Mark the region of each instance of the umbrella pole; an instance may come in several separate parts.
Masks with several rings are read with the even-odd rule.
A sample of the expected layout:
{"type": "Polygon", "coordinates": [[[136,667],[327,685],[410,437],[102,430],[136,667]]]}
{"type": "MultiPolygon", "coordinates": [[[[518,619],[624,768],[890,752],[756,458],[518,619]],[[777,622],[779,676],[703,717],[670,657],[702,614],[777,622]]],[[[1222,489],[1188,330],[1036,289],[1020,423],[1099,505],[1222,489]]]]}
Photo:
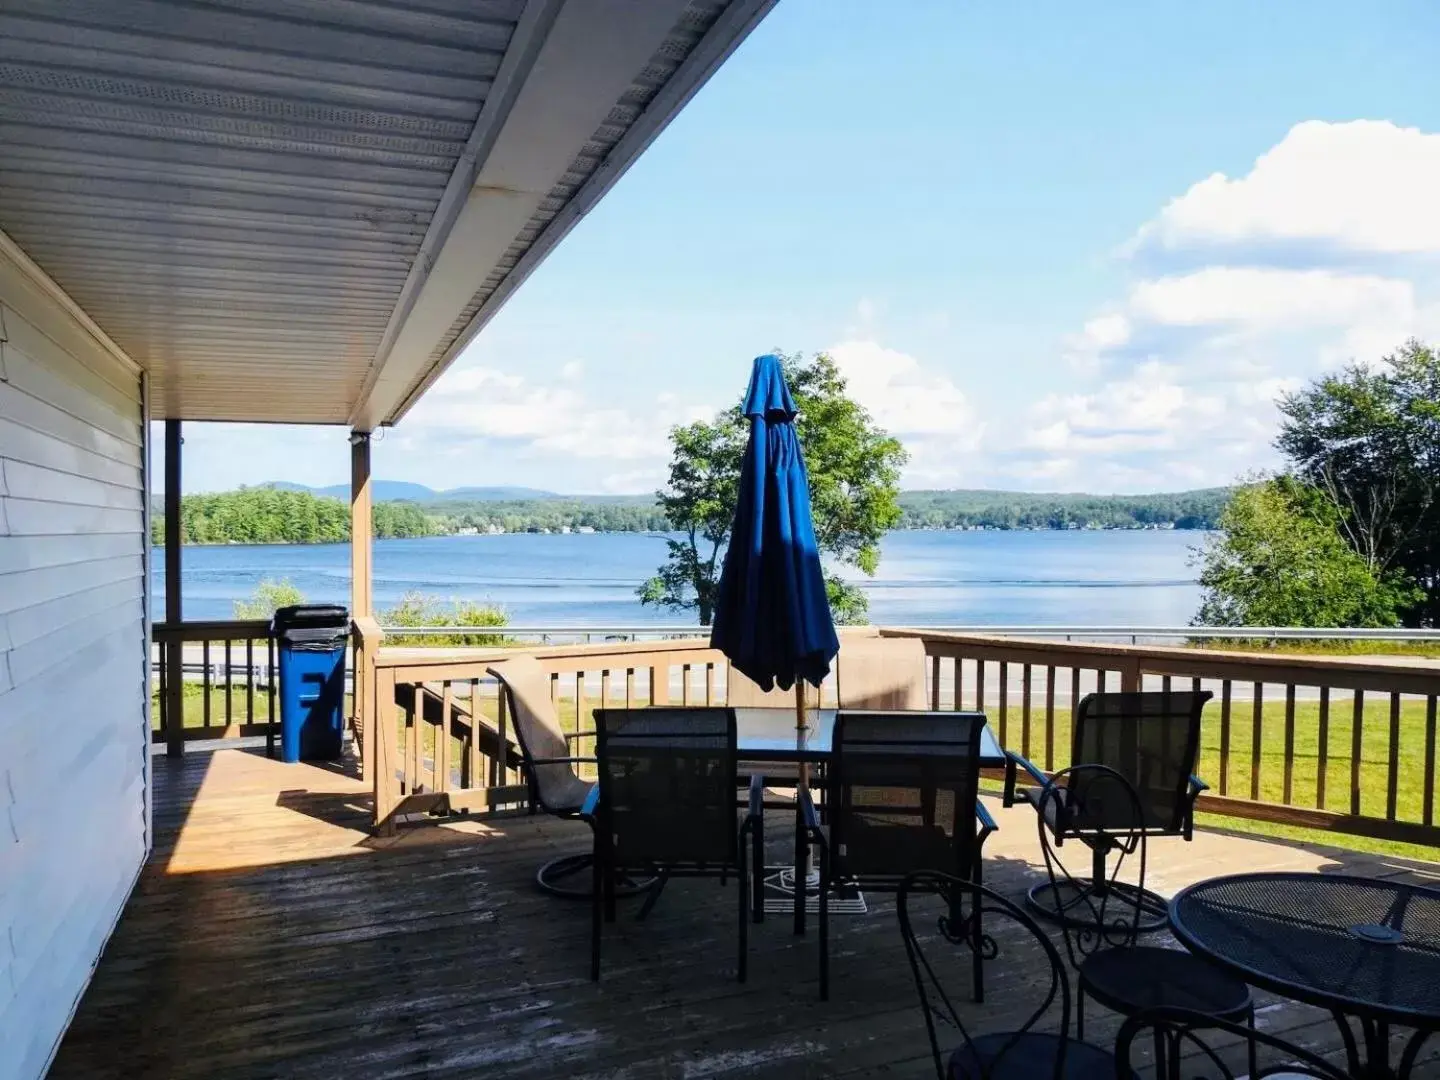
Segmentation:
{"type": "MultiPolygon", "coordinates": [[[[813,873],[813,855],[808,837],[803,844],[803,857],[796,861],[794,888],[796,933],[803,933],[805,904],[813,873]]],[[[795,689],[797,740],[803,739],[807,726],[805,694],[805,680],[797,679],[795,689]]],[[[797,769],[797,816],[799,812],[799,802],[801,789],[808,795],[810,778],[808,764],[802,761],[797,769]]],[[[825,884],[816,880],[816,886],[823,888],[825,884]]],[[[803,823],[797,820],[797,828],[803,827],[803,823]]]]}

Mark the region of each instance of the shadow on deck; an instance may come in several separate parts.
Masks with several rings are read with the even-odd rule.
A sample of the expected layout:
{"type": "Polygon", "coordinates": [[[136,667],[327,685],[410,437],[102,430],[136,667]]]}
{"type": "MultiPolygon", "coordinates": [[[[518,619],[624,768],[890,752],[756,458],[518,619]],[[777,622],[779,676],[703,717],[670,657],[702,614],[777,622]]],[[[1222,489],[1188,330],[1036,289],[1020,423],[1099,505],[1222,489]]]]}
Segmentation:
{"type": "MultiPolygon", "coordinates": [[[[832,920],[832,1001],[817,1001],[815,937],[795,938],[783,917],[752,927],[750,982],[734,982],[733,889],[705,881],[673,882],[647,922],[635,922],[633,902],[606,931],[602,982],[588,981],[588,907],[541,895],[531,884],[536,865],[558,853],[585,849],[587,828],[538,816],[415,828],[389,840],[369,837],[366,789],[346,771],[276,763],[252,751],[228,749],[155,762],[155,849],[50,1073],[53,1078],[186,1077],[380,1078],[431,1077],[544,1078],[934,1076],[890,897],[871,896],[871,914],[832,920]]],[[[1152,881],[1163,892],[1218,873],[1255,868],[1338,870],[1375,875],[1436,876],[1440,867],[1202,831],[1193,843],[1157,842],[1151,847],[1152,881]]],[[[986,883],[1017,899],[1041,871],[1032,811],[999,809],[1000,832],[987,844],[986,883]]],[[[1261,996],[1260,1026],[1327,1053],[1339,1050],[1339,1035],[1326,1013],[1261,996]]],[[[1006,993],[1037,975],[1035,950],[1003,950],[988,967],[989,1004],[975,1007],[979,1028],[1003,1025],[1006,993]]],[[[1117,1025],[1093,1007],[1086,1036],[1106,1044],[1117,1025]]],[[[773,862],[783,861],[787,825],[776,813],[770,827],[773,862]]]]}

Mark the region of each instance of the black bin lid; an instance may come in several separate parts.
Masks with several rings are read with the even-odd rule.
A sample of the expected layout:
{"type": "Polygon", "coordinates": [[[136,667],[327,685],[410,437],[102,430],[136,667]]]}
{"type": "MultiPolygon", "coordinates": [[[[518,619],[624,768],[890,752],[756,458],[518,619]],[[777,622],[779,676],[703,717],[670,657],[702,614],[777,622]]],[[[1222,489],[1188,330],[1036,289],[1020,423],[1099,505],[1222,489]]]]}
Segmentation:
{"type": "Polygon", "coordinates": [[[341,605],[318,605],[293,605],[277,609],[272,619],[272,628],[276,633],[294,629],[337,629],[348,630],[350,621],[348,609],[341,605]]]}

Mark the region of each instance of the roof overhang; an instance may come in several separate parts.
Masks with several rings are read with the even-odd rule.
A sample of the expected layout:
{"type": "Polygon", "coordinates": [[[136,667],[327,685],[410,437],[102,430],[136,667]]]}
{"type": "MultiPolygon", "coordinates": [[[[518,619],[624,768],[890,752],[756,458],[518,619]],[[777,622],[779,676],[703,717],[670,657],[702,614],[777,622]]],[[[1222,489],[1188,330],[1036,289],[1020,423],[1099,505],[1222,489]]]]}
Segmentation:
{"type": "Polygon", "coordinates": [[[202,6],[176,0],[10,0],[0,12],[0,226],[116,344],[150,373],[155,418],[348,424],[365,431],[397,420],[453,360],[514,290],[635,160],[772,6],[775,0],[429,0],[422,10],[353,0],[211,0],[202,6]]]}

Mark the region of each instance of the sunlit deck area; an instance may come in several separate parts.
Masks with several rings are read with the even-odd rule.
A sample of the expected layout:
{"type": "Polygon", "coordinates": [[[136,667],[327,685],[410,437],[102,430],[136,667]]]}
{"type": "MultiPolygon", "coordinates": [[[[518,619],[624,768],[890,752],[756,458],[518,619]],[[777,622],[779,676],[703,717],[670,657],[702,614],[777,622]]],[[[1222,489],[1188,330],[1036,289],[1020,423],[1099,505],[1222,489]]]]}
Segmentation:
{"type": "MultiPolygon", "coordinates": [[[[588,980],[588,908],[538,893],[531,879],[540,861],[589,843],[585,826],[529,815],[400,828],[394,837],[373,836],[368,790],[349,766],[284,765],[255,750],[225,749],[154,761],[155,846],[54,1064],[52,1078],[185,1077],[511,1077],[928,1076],[934,1073],[890,897],[870,895],[870,914],[833,919],[832,1001],[818,1001],[815,936],[796,937],[783,917],[752,927],[750,979],[734,981],[734,892],[711,881],[673,882],[647,921],[635,922],[632,900],[606,932],[602,982],[588,980]]],[[[1201,830],[1192,841],[1153,844],[1151,881],[1167,894],[1197,879],[1242,869],[1283,868],[1435,880],[1440,866],[1201,830]]],[[[1018,899],[1041,871],[1033,811],[990,800],[1001,829],[986,846],[986,883],[1018,899]]],[[[1008,990],[1036,977],[1040,958],[1034,947],[1009,949],[1005,936],[987,973],[988,1002],[973,1008],[979,1028],[1005,1024],[1008,990]]],[[[1337,1029],[1326,1013],[1261,995],[1259,1025],[1328,1054],[1341,1050],[1337,1029]]],[[[1099,1044],[1112,1039],[1116,1023],[1093,1006],[1086,1036],[1099,1044]]],[[[768,828],[774,862],[784,859],[787,821],[777,812],[768,828]]],[[[1433,1057],[1418,1073],[1440,1073],[1433,1057]]]]}

